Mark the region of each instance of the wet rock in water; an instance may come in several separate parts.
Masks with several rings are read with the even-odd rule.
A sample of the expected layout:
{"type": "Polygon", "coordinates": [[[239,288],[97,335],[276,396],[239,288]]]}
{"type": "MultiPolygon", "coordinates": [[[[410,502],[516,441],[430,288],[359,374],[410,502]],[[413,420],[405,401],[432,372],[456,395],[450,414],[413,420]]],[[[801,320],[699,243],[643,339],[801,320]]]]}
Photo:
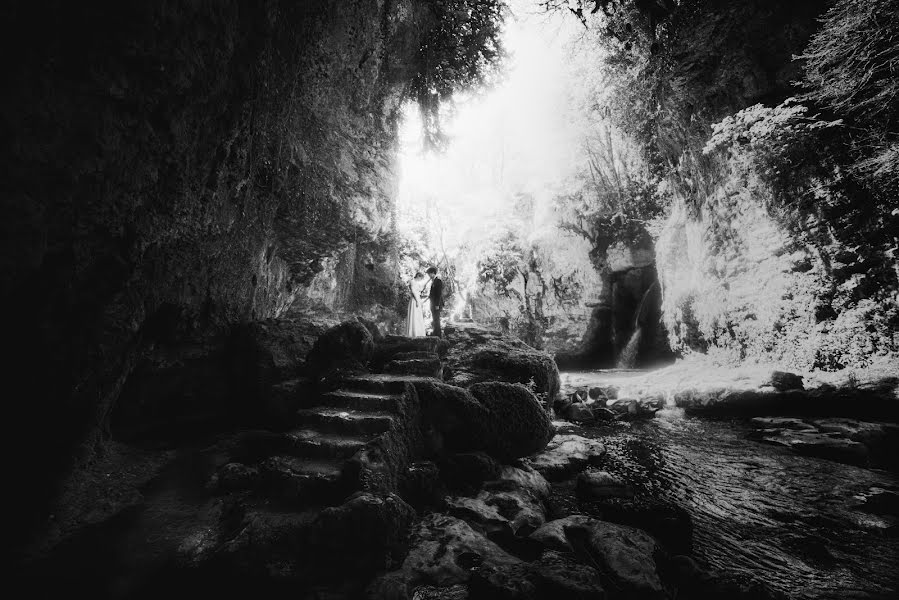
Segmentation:
{"type": "Polygon", "coordinates": [[[620,398],[610,403],[606,406],[620,418],[636,419],[643,418],[651,418],[663,407],[664,403],[661,399],[654,398],[650,399],[620,398]]]}
{"type": "Polygon", "coordinates": [[[588,391],[588,397],[593,401],[599,406],[605,406],[608,400],[608,399],[602,388],[598,387],[591,387],[588,391]]]}
{"type": "Polygon", "coordinates": [[[804,389],[803,379],[804,378],[793,373],[778,371],[773,371],[769,381],[767,384],[779,391],[798,390],[804,389]]]}
{"type": "Polygon", "coordinates": [[[656,598],[663,599],[666,595],[655,559],[660,550],[656,541],[647,533],[635,528],[618,525],[579,515],[573,515],[564,519],[548,522],[530,536],[542,542],[550,549],[562,552],[573,552],[587,556],[596,561],[600,569],[624,597],[656,598]]]}
{"type": "Polygon", "coordinates": [[[579,497],[592,499],[617,497],[618,498],[632,498],[634,494],[633,489],[623,481],[607,472],[603,471],[586,471],[577,476],[576,491],[579,497]]]}
{"type": "Polygon", "coordinates": [[[831,434],[839,434],[847,437],[851,440],[864,444],[868,451],[869,462],[872,467],[899,470],[899,425],[892,423],[875,423],[843,418],[828,418],[826,419],[814,419],[810,421],[819,431],[831,434]]]}
{"type": "Polygon", "coordinates": [[[473,498],[453,496],[446,498],[446,513],[452,516],[463,520],[470,525],[477,531],[489,537],[495,535],[502,537],[508,534],[514,535],[510,521],[501,514],[496,506],[487,503],[483,495],[479,495],[479,497],[473,498]]]}
{"type": "Polygon", "coordinates": [[[751,436],[762,441],[786,446],[798,453],[856,465],[895,469],[899,464],[899,426],[892,424],[874,423],[845,418],[806,419],[766,417],[751,419],[752,425],[758,428],[751,436]]]}
{"type": "Polygon", "coordinates": [[[585,515],[571,515],[567,517],[547,522],[529,536],[531,539],[539,542],[547,549],[563,553],[570,552],[574,550],[565,533],[566,528],[588,528],[595,519],[585,515]]]}
{"type": "Polygon", "coordinates": [[[579,403],[585,403],[588,398],[588,393],[584,390],[576,390],[569,395],[570,402],[574,404],[579,403]]]}
{"type": "Polygon", "coordinates": [[[522,488],[528,490],[538,498],[545,501],[549,496],[551,492],[551,487],[548,481],[540,473],[528,466],[515,467],[506,465],[508,466],[503,466],[499,476],[497,482],[506,482],[522,488]]]}
{"type": "Polygon", "coordinates": [[[592,409],[585,404],[579,402],[570,405],[564,415],[567,420],[579,423],[592,423],[595,419],[592,409]]]}
{"type": "Polygon", "coordinates": [[[858,509],[872,514],[890,516],[899,516],[899,493],[881,489],[875,488],[865,495],[863,501],[857,505],[858,509]]]}
{"type": "MultiPolygon", "coordinates": [[[[469,600],[469,594],[468,585],[458,584],[446,587],[420,586],[415,588],[411,596],[412,600],[469,600]]],[[[382,600],[381,597],[371,597],[370,595],[371,600],[382,600]]]]}
{"type": "Polygon", "coordinates": [[[554,551],[546,551],[532,566],[533,577],[536,585],[538,596],[542,598],[569,598],[581,600],[602,600],[605,596],[605,591],[602,586],[599,573],[595,568],[578,562],[573,555],[554,551]]]}
{"type": "Polygon", "coordinates": [[[604,407],[594,408],[592,410],[596,422],[607,422],[615,420],[616,416],[614,412],[609,409],[604,407]]]}
{"type": "Polygon", "coordinates": [[[424,518],[412,533],[409,552],[399,569],[379,577],[369,587],[368,594],[369,598],[408,598],[410,590],[425,584],[442,588],[468,582],[473,568],[483,566],[498,568],[522,564],[521,560],[509,554],[460,519],[446,515],[430,514],[424,518]]]}
{"type": "Polygon", "coordinates": [[[464,453],[457,453],[446,457],[440,461],[440,475],[450,488],[466,491],[473,491],[479,489],[485,481],[495,479],[499,477],[502,467],[496,459],[484,452],[468,452],[464,453]]]}
{"type": "Polygon", "coordinates": [[[751,419],[751,423],[754,427],[768,429],[788,429],[801,431],[802,430],[814,430],[815,428],[810,424],[802,419],[786,417],[756,417],[751,419]]]}
{"type": "Polygon", "coordinates": [[[371,359],[374,351],[374,341],[370,332],[363,324],[355,320],[344,322],[325,331],[316,341],[306,359],[306,367],[311,373],[321,374],[338,368],[352,371],[364,369],[371,359]]]}
{"type": "Polygon", "coordinates": [[[465,520],[474,527],[485,534],[509,532],[515,535],[528,535],[544,523],[546,518],[544,507],[539,497],[528,490],[510,482],[504,482],[505,485],[490,486],[473,498],[461,497],[452,497],[447,499],[447,511],[452,515],[465,520]]]}
{"type": "Polygon", "coordinates": [[[565,415],[567,410],[573,404],[569,397],[559,396],[553,402],[553,409],[556,415],[563,416],[565,415]]]}
{"type": "Polygon", "coordinates": [[[691,515],[683,508],[675,504],[658,499],[642,496],[630,498],[611,497],[591,500],[581,504],[584,511],[601,520],[637,528],[650,533],[669,553],[684,554],[692,552],[693,525],[691,515]]]}
{"type": "Polygon", "coordinates": [[[572,434],[555,436],[549,443],[544,451],[526,459],[525,463],[542,474],[548,481],[561,481],[573,477],[576,473],[590,465],[597,465],[606,451],[601,443],[595,440],[572,434]]]}
{"type": "Polygon", "coordinates": [[[537,600],[536,587],[530,577],[530,569],[527,563],[499,565],[479,565],[472,570],[471,577],[469,581],[469,600],[537,600]]]}
{"type": "Polygon", "coordinates": [[[839,437],[833,437],[827,434],[815,434],[798,432],[777,439],[776,443],[786,445],[795,452],[802,455],[817,457],[860,466],[868,466],[868,451],[866,446],[859,442],[839,437]]]}
{"type": "Polygon", "coordinates": [[[509,460],[530,455],[544,449],[555,433],[555,429],[548,415],[532,392],[522,385],[502,382],[486,382],[473,385],[468,389],[474,397],[489,410],[488,425],[489,435],[486,441],[488,453],[503,460],[509,460]]]}

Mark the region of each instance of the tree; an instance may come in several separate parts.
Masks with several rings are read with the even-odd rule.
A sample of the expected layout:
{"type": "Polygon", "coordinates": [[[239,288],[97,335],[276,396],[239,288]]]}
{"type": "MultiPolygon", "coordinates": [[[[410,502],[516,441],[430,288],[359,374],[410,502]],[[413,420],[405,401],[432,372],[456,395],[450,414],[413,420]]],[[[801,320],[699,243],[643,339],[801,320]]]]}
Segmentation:
{"type": "Polygon", "coordinates": [[[507,9],[504,0],[432,0],[429,5],[435,24],[419,48],[417,59],[417,71],[410,86],[410,96],[418,105],[421,112],[426,149],[442,150],[448,141],[441,124],[441,110],[451,102],[454,94],[477,91],[489,86],[498,80],[506,53],[501,40],[502,27],[507,9]]]}

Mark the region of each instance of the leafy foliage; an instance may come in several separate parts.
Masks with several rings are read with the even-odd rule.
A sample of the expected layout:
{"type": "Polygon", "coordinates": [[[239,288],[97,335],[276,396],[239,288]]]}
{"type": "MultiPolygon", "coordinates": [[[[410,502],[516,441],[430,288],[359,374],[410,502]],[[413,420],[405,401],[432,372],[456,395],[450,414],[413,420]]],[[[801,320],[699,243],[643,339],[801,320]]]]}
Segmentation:
{"type": "Polygon", "coordinates": [[[899,28],[899,4],[892,0],[842,0],[834,5],[824,16],[821,29],[813,36],[806,51],[801,56],[805,61],[804,85],[807,91],[802,99],[829,109],[852,125],[855,161],[851,167],[893,199],[899,194],[899,45],[895,36],[899,28]]]}
{"type": "Polygon", "coordinates": [[[426,146],[431,149],[443,149],[448,141],[441,127],[441,109],[451,102],[453,94],[477,91],[492,84],[498,79],[505,53],[501,38],[502,26],[507,8],[504,0],[432,0],[429,4],[435,23],[419,49],[417,72],[411,84],[410,95],[420,108],[424,130],[426,146]]]}
{"type": "Polygon", "coordinates": [[[496,294],[504,296],[512,296],[522,300],[524,295],[516,289],[514,284],[519,277],[526,276],[527,262],[524,249],[518,237],[511,231],[507,231],[488,249],[477,263],[477,280],[480,285],[491,286],[496,294]]]}
{"type": "Polygon", "coordinates": [[[678,213],[663,241],[670,256],[659,256],[663,269],[682,269],[670,284],[682,294],[669,298],[667,318],[677,340],[699,349],[732,351],[736,359],[758,356],[785,358],[807,367],[835,368],[865,364],[874,356],[897,352],[899,286],[896,256],[899,251],[899,135],[899,50],[894,33],[899,29],[899,4],[891,0],[836,0],[818,22],[825,5],[810,0],[745,2],[602,0],[547,0],[541,3],[548,10],[569,10],[588,27],[583,37],[608,72],[605,88],[585,112],[602,110],[625,140],[635,144],[644,165],[634,186],[611,187],[602,180],[565,200],[573,214],[568,229],[584,232],[601,251],[609,236],[633,235],[626,230],[639,231],[640,214],[678,213]],[[771,281],[772,289],[749,293],[743,280],[754,268],[771,281]],[[767,257],[767,267],[746,260],[751,248],[767,257]],[[616,209],[616,194],[634,208],[630,214],[616,209]],[[763,227],[746,231],[770,220],[772,239],[765,240],[763,227]],[[712,261],[690,253],[690,247],[703,249],[712,261]]]}
{"type": "Polygon", "coordinates": [[[558,198],[558,205],[566,216],[560,228],[582,236],[593,245],[592,255],[596,263],[601,263],[606,251],[616,240],[638,245],[649,243],[648,227],[650,222],[661,215],[664,204],[665,192],[660,179],[651,175],[643,161],[628,148],[626,140],[620,135],[613,135],[613,128],[606,123],[597,126],[596,135],[587,138],[584,145],[585,168],[576,187],[570,192],[558,198]]]}

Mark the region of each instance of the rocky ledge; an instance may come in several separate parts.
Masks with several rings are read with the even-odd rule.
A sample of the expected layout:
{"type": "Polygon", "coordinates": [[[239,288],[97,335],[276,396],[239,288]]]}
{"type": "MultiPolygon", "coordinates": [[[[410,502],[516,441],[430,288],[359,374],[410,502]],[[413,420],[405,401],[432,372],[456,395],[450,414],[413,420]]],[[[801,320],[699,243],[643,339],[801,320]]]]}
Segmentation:
{"type": "Polygon", "coordinates": [[[597,373],[567,373],[561,393],[573,402],[599,402],[620,413],[648,414],[667,406],[684,409],[687,413],[708,416],[780,416],[845,417],[863,419],[899,421],[899,366],[889,365],[874,369],[834,372],[789,372],[776,365],[745,365],[737,367],[717,364],[705,359],[680,360],[676,365],[653,371],[611,371],[600,385],[596,383],[597,373]]]}
{"type": "Polygon", "coordinates": [[[299,323],[275,323],[245,331],[259,385],[247,390],[255,405],[249,426],[153,450],[160,461],[120,513],[93,518],[88,531],[76,532],[34,558],[22,572],[36,588],[88,573],[97,580],[89,591],[105,590],[116,576],[119,597],[190,590],[205,592],[299,593],[299,597],[370,598],[486,598],[533,599],[578,598],[771,597],[764,588],[748,587],[700,566],[692,556],[692,526],[684,510],[635,494],[631,484],[602,469],[608,452],[600,441],[557,430],[566,424],[552,421],[549,400],[556,400],[560,377],[552,358],[502,334],[473,327],[449,329],[445,340],[384,335],[373,324],[353,319],[318,331],[299,323]],[[98,543],[114,552],[96,554],[98,543]]]}

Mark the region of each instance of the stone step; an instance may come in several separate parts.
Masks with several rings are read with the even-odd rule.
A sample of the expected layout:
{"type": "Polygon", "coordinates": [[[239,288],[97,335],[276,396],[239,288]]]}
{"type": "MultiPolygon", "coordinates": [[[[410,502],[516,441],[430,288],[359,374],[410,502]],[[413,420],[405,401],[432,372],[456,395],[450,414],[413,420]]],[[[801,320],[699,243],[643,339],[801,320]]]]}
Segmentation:
{"type": "Polygon", "coordinates": [[[296,414],[298,424],[304,427],[319,429],[323,431],[353,434],[374,434],[383,433],[391,429],[395,423],[396,417],[390,413],[374,411],[350,410],[325,406],[320,406],[314,408],[298,410],[296,414]]]}
{"type": "Polygon", "coordinates": [[[281,455],[269,457],[258,464],[259,474],[266,489],[280,499],[291,503],[303,505],[334,504],[347,496],[355,486],[344,473],[345,460],[336,458],[308,458],[281,455]]]}
{"type": "Polygon", "coordinates": [[[322,397],[323,404],[336,408],[359,410],[373,410],[381,412],[397,412],[399,404],[402,399],[402,394],[398,394],[379,392],[366,392],[340,389],[326,394],[322,397]]]}
{"type": "Polygon", "coordinates": [[[403,346],[407,347],[411,350],[425,350],[436,351],[439,343],[439,338],[431,337],[410,337],[390,334],[386,336],[378,345],[388,346],[388,345],[396,347],[403,346]]]}
{"type": "Polygon", "coordinates": [[[442,377],[443,367],[441,361],[435,357],[424,359],[396,360],[392,360],[384,366],[385,373],[392,374],[414,375],[434,378],[439,379],[442,377]]]}
{"type": "Polygon", "coordinates": [[[350,435],[322,432],[315,429],[298,429],[285,434],[292,442],[290,455],[313,458],[323,458],[346,459],[351,457],[376,436],[370,435],[350,435]]]}
{"type": "Polygon", "coordinates": [[[395,394],[403,394],[407,383],[433,382],[434,378],[413,375],[391,374],[387,374],[381,373],[348,377],[341,382],[341,388],[350,391],[356,391],[395,394]]]}
{"type": "Polygon", "coordinates": [[[429,351],[410,351],[408,352],[400,352],[392,356],[392,360],[397,361],[404,360],[427,359],[439,359],[439,355],[435,352],[429,351]]]}
{"type": "Polygon", "coordinates": [[[437,354],[440,350],[440,339],[431,337],[410,338],[401,336],[391,336],[386,337],[384,340],[376,344],[373,357],[372,362],[376,369],[380,369],[385,364],[399,354],[414,353],[422,353],[437,354]]]}

